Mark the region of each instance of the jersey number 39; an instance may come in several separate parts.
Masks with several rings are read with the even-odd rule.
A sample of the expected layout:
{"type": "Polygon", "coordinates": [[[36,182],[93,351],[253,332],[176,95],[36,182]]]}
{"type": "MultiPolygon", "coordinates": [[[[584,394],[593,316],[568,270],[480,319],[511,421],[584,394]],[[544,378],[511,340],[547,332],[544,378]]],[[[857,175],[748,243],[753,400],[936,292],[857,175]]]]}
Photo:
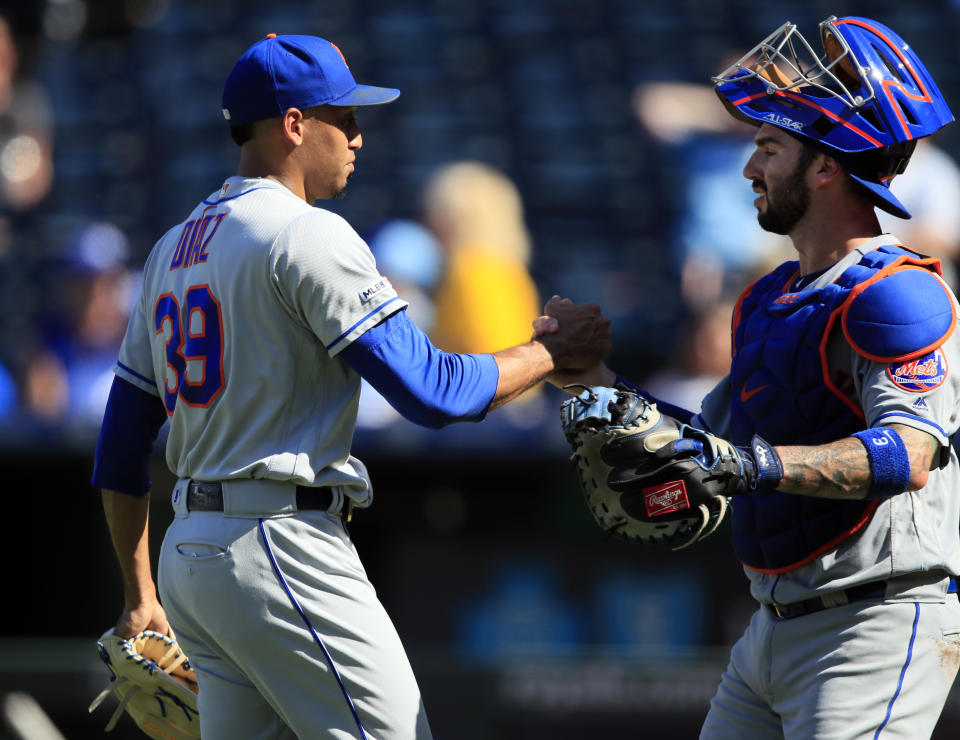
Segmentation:
{"type": "Polygon", "coordinates": [[[190,406],[207,407],[224,387],[223,358],[223,331],[220,305],[207,285],[196,285],[187,289],[183,310],[172,292],[159,297],[155,311],[155,330],[157,334],[167,334],[166,343],[167,374],[164,391],[164,402],[168,415],[172,415],[179,397],[190,406]]]}

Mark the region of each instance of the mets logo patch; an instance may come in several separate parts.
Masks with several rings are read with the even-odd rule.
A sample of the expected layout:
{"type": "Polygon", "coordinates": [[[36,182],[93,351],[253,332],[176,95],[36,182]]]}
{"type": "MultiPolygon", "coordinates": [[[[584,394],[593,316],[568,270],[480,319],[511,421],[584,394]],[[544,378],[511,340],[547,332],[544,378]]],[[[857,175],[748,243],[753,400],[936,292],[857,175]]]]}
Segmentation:
{"type": "Polygon", "coordinates": [[[887,369],[887,374],[898,387],[904,390],[916,393],[926,392],[938,387],[945,381],[948,370],[946,359],[942,351],[938,349],[932,353],[918,359],[900,363],[888,364],[887,369]]]}
{"type": "Polygon", "coordinates": [[[687,510],[690,506],[684,482],[679,480],[656,486],[644,488],[643,493],[647,516],[655,517],[678,511],[687,510]]]}

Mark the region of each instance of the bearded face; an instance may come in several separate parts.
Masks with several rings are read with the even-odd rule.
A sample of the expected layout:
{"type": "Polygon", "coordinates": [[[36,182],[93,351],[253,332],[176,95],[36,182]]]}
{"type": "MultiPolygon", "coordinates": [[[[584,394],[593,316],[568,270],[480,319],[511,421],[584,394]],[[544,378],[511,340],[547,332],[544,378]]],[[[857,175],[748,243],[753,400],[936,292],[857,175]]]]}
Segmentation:
{"type": "Polygon", "coordinates": [[[812,158],[801,156],[792,172],[783,178],[764,181],[754,180],[754,186],[761,188],[765,195],[766,207],[758,211],[758,223],[766,231],[781,235],[788,235],[804,215],[809,207],[811,194],[809,187],[805,181],[805,174],[812,158]]]}

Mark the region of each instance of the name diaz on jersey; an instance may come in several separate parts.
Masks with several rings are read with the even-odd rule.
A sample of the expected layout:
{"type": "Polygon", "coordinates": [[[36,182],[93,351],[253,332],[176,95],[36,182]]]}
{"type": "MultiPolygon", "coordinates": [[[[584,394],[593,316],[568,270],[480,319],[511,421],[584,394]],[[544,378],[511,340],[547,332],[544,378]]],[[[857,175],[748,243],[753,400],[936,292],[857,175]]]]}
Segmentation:
{"type": "Polygon", "coordinates": [[[185,223],[172,260],[169,269],[187,268],[195,264],[205,262],[207,258],[206,248],[225,217],[227,212],[215,213],[209,213],[205,211],[199,218],[185,223]]]}

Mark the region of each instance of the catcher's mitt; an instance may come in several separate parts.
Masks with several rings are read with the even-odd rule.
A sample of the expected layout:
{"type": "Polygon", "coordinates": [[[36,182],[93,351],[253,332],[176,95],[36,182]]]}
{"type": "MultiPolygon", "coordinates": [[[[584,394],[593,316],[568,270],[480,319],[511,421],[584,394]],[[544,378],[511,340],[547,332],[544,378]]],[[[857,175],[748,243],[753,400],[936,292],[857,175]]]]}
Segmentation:
{"type": "Polygon", "coordinates": [[[92,712],[113,692],[120,701],[106,727],[106,731],[112,731],[125,709],[144,733],[158,740],[192,740],[200,738],[200,726],[197,705],[197,678],[186,656],[180,649],[175,637],[147,630],[129,639],[122,639],[113,634],[112,628],[103,635],[97,643],[100,656],[112,673],[111,682],[92,702],[88,711],[92,712]]]}
{"type": "Polygon", "coordinates": [[[573,448],[572,456],[588,506],[602,530],[645,544],[668,544],[675,550],[689,546],[715,532],[727,512],[729,495],[753,491],[760,476],[751,454],[727,442],[661,413],[653,403],[630,391],[607,387],[567,386],[584,388],[579,395],[562,402],[561,421],[565,436],[573,448]]]}

